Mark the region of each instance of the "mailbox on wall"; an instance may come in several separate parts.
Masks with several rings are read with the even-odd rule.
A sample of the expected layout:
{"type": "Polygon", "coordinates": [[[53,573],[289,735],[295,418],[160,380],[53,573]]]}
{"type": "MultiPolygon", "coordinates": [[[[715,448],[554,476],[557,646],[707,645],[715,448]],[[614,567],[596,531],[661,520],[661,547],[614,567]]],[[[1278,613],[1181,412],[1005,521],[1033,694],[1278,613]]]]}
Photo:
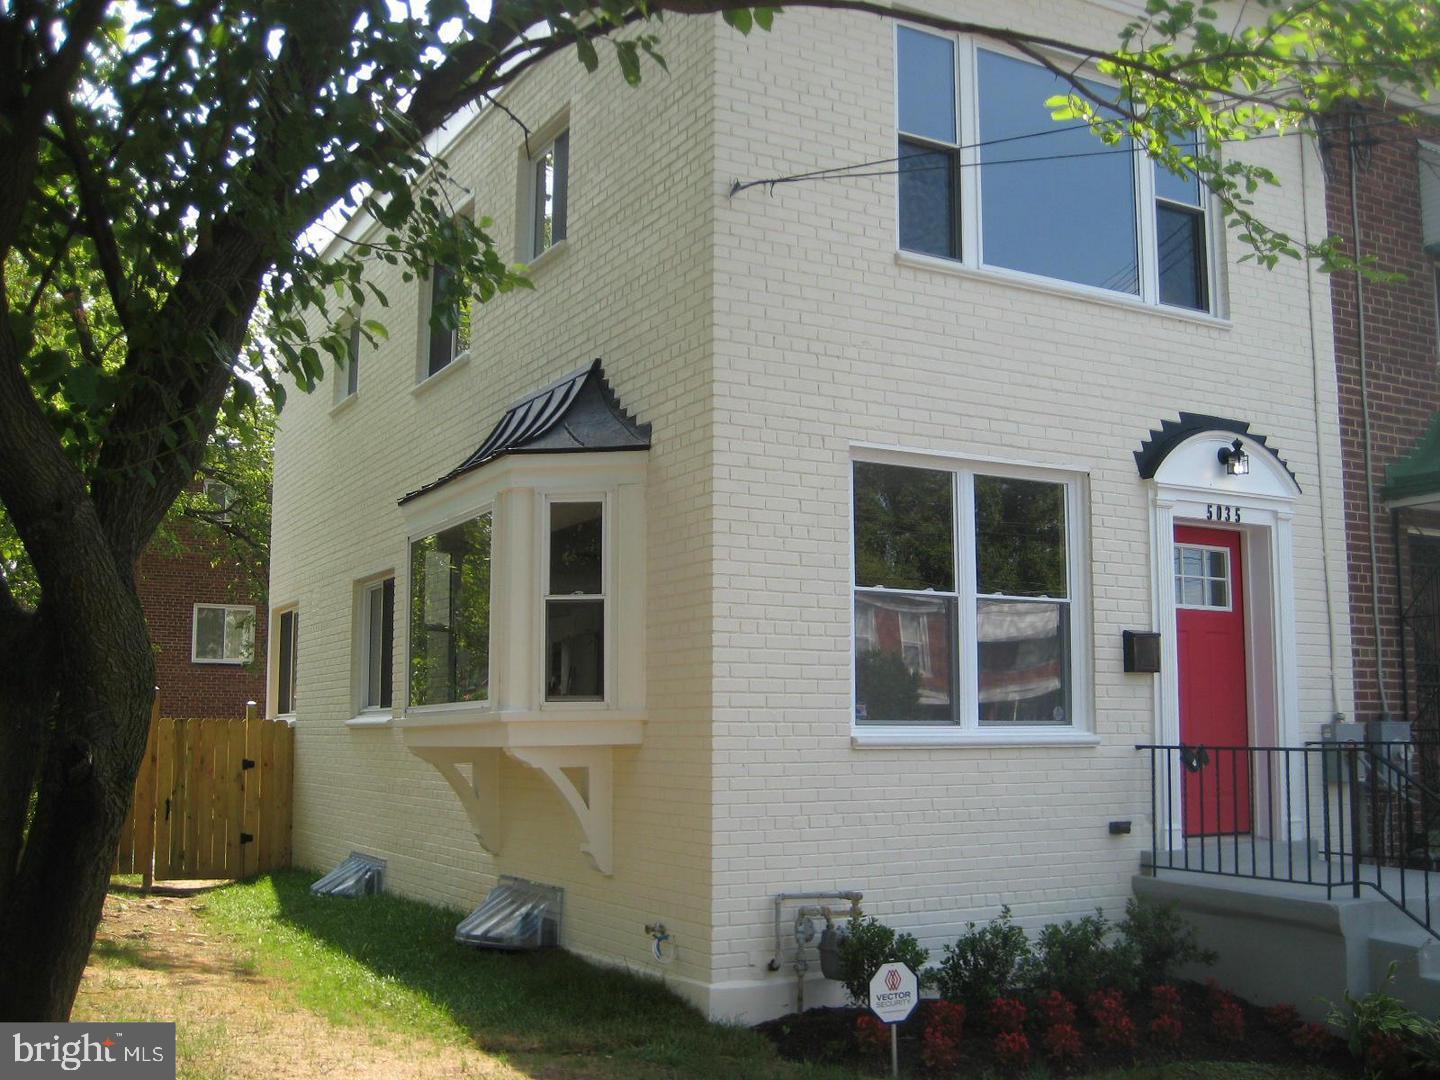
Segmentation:
{"type": "Polygon", "coordinates": [[[1128,673],[1158,673],[1160,669],[1160,632],[1124,630],[1122,634],[1124,671],[1128,673]]]}

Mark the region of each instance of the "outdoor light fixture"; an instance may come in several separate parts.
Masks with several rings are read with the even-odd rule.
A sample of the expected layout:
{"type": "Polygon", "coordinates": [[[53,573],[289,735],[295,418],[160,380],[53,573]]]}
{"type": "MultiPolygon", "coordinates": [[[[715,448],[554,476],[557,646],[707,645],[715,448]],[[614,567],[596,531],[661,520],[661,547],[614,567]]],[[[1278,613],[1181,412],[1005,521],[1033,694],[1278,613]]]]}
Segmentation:
{"type": "Polygon", "coordinates": [[[1238,437],[1229,446],[1223,447],[1217,453],[1218,460],[1225,468],[1226,474],[1234,476],[1248,475],[1249,467],[1249,457],[1238,437]]]}

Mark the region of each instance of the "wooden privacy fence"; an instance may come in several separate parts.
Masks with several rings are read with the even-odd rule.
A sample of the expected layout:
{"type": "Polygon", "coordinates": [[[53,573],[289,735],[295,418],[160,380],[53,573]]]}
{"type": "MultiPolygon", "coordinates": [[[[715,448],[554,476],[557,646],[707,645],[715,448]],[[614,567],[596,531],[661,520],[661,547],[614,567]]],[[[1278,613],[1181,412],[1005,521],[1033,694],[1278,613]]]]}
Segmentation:
{"type": "Polygon", "coordinates": [[[141,873],[148,888],[152,880],[191,878],[245,878],[264,871],[289,866],[294,734],[288,724],[252,716],[234,719],[161,718],[156,705],[130,814],[122,829],[115,868],[116,873],[141,873]]]}

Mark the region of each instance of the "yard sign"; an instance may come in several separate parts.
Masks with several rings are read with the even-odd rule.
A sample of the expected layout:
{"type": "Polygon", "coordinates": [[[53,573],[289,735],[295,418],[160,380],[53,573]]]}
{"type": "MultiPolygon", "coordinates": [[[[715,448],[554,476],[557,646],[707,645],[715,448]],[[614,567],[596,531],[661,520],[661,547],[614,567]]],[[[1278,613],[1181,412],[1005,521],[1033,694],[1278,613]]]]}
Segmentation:
{"type": "Polygon", "coordinates": [[[871,1010],[877,1017],[891,1026],[892,1076],[898,1076],[898,1041],[896,1025],[909,1017],[918,1003],[918,980],[914,972],[902,962],[889,962],[880,967],[870,981],[869,990],[869,1002],[871,1010]]]}

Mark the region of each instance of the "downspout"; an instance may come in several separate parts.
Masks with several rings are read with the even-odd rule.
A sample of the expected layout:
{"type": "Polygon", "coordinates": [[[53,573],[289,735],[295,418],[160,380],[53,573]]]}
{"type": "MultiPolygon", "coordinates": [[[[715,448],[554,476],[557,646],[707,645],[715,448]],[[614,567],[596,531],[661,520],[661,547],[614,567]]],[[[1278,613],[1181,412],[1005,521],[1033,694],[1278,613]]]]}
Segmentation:
{"type": "MultiPolygon", "coordinates": [[[[1312,398],[1315,426],[1321,529],[1322,572],[1324,580],[1329,678],[1333,722],[1342,722],[1343,717],[1336,664],[1336,638],[1334,620],[1334,599],[1331,572],[1330,542],[1326,525],[1328,518],[1328,487],[1326,479],[1326,458],[1321,435],[1321,357],[1318,344],[1315,310],[1313,273],[1308,264],[1305,268],[1308,322],[1312,360],[1312,398]]],[[[1301,180],[1303,234],[1306,250],[1310,248],[1311,234],[1309,217],[1307,164],[1308,144],[1301,138],[1299,151],[1301,180]]]]}
{"type": "MultiPolygon", "coordinates": [[[[1385,674],[1384,651],[1381,636],[1379,569],[1378,550],[1375,533],[1375,486],[1373,474],[1373,447],[1369,401],[1364,276],[1358,268],[1355,273],[1357,352],[1361,399],[1368,542],[1371,578],[1372,632],[1374,636],[1377,680],[1382,718],[1388,718],[1391,712],[1385,674]]],[[[1352,111],[1348,117],[1347,159],[1352,233],[1355,261],[1359,262],[1363,256],[1359,220],[1356,174],[1357,144],[1355,134],[1356,113],[1352,111]]]]}

